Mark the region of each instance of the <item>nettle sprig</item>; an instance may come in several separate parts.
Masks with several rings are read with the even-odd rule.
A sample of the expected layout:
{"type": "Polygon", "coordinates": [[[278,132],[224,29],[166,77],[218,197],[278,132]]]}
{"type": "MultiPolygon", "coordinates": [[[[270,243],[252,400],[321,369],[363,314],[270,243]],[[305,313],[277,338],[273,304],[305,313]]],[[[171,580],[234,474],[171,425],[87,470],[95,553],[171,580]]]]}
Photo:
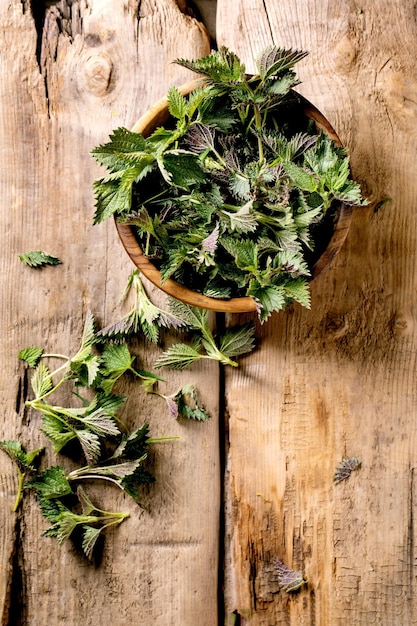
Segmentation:
{"type": "MultiPolygon", "coordinates": [[[[97,333],[97,339],[112,342],[125,341],[141,333],[147,338],[154,342],[158,341],[161,329],[168,328],[188,332],[191,336],[191,343],[176,343],[161,354],[153,365],[157,369],[164,367],[175,369],[185,369],[201,359],[211,359],[233,367],[239,366],[235,358],[252,351],[255,346],[255,328],[253,323],[232,326],[220,333],[213,334],[208,311],[179,301],[174,298],[168,298],[166,308],[161,308],[151,301],[142,282],[139,270],[135,270],[129,277],[121,299],[126,300],[128,295],[133,291],[133,305],[129,308],[129,312],[119,320],[107,326],[97,333]]],[[[184,403],[178,399],[190,396],[188,387],[168,396],[158,392],[157,394],[166,399],[168,404],[174,399],[180,414],[192,415],[193,411],[183,410],[184,403]]],[[[152,385],[148,388],[151,393],[157,393],[152,385]]],[[[195,390],[192,395],[192,403],[196,402],[195,390]]]]}
{"type": "Polygon", "coordinates": [[[177,343],[171,346],[158,357],[154,365],[157,369],[165,367],[181,370],[186,368],[200,360],[207,359],[218,361],[222,364],[238,368],[238,362],[234,359],[238,356],[251,352],[255,346],[254,327],[252,323],[230,327],[218,334],[213,334],[210,324],[208,310],[192,306],[174,299],[170,297],[169,302],[170,310],[177,316],[184,321],[187,329],[191,330],[193,337],[191,344],[177,343]]]}
{"type": "Polygon", "coordinates": [[[262,51],[256,62],[256,74],[249,76],[237,55],[224,47],[201,59],[175,61],[203,76],[200,85],[186,97],[174,86],[168,92],[169,122],[146,137],[123,128],[114,131],[109,142],[94,149],[93,155],[108,171],[108,175],[95,181],[96,223],[113,216],[132,225],[143,251],[161,271],[162,282],[171,278],[193,290],[218,298],[250,296],[257,302],[260,320],[265,321],[273,311],[283,309],[295,301],[310,307],[309,282],[311,271],[310,260],[319,226],[332,220],[340,204],[363,205],[360,188],[350,177],[348,156],[345,149],[335,145],[327,135],[318,132],[305,116],[302,103],[292,88],[299,83],[293,67],[306,56],[306,52],[272,47],[262,51]]]}

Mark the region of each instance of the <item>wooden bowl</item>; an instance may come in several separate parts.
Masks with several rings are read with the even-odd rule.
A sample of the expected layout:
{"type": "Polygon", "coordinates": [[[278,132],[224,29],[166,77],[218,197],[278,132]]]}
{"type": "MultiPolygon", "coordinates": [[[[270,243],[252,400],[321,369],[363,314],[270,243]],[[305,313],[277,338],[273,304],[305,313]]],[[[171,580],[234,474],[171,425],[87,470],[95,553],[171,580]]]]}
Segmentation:
{"type": "MultiPolygon", "coordinates": [[[[191,290],[169,278],[162,284],[160,272],[144,254],[136,238],[133,227],[129,224],[119,223],[116,218],[116,226],[119,237],[128,255],[141,273],[155,285],[169,295],[190,305],[219,312],[227,312],[234,313],[255,311],[258,305],[252,297],[242,297],[227,299],[212,298],[191,290]]],[[[349,231],[353,210],[351,206],[340,203],[333,225],[331,237],[326,247],[312,267],[310,281],[318,277],[329,265],[341,248],[349,231]]],[[[150,135],[156,128],[163,125],[169,117],[167,97],[163,97],[152,106],[135,124],[131,131],[142,133],[145,137],[150,135]]],[[[304,98],[297,94],[306,117],[314,121],[318,131],[323,130],[337,145],[342,146],[341,142],[334,129],[320,111],[304,98]]],[[[204,83],[204,79],[195,79],[179,87],[180,92],[185,96],[204,83]]]]}

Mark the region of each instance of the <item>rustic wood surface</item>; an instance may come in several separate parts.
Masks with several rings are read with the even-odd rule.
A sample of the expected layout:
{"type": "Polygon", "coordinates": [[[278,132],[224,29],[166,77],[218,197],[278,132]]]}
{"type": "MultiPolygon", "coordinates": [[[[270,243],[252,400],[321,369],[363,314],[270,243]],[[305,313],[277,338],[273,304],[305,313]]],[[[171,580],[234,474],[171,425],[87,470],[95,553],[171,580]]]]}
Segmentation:
{"type": "MultiPolygon", "coordinates": [[[[314,626],[406,626],[417,623],[415,583],[416,503],[415,469],[416,359],[416,194],[415,159],[417,85],[415,71],[416,11],[412,0],[333,3],[322,0],[217,0],[197,0],[195,4],[218,44],[226,44],[243,57],[250,72],[255,54],[269,43],[306,49],[311,53],[299,66],[300,92],[322,110],[351,152],[353,172],[371,201],[369,208],[355,211],[347,242],[329,269],[312,284],[312,311],[294,307],[258,328],[259,349],[241,361],[240,370],[221,373],[213,363],[186,373],[167,376],[171,390],[192,379],[214,418],[205,425],[171,421],[162,405],[129,382],[125,419],[138,426],[149,419],[152,435],[180,435],[181,440],[158,445],[154,453],[157,482],[145,493],[143,510],[110,488],[93,493],[105,507],[129,511],[132,516],[106,538],[101,564],[90,567],[71,547],[40,536],[47,526],[30,494],[18,515],[11,512],[16,486],[14,470],[6,455],[0,454],[0,612],[3,626],[85,625],[214,626],[218,621],[237,626],[314,626]],[[302,573],[307,582],[295,595],[279,589],[275,558],[302,573]],[[333,485],[334,470],[343,457],[360,456],[362,466],[346,481],[333,485]],[[219,441],[218,412],[225,404],[224,430],[219,441]],[[225,483],[221,484],[222,449],[225,453],[225,483]],[[224,517],[219,517],[224,486],[224,517]]],[[[112,223],[92,227],[93,204],[92,181],[100,172],[88,153],[119,125],[129,126],[174,83],[181,84],[193,76],[170,62],[177,56],[199,57],[208,51],[208,36],[200,22],[190,16],[186,0],[0,0],[1,47],[0,62],[1,185],[0,238],[1,324],[0,439],[19,438],[29,449],[44,444],[38,416],[23,407],[28,394],[28,373],[15,356],[21,347],[38,345],[69,354],[77,348],[85,312],[91,308],[100,323],[107,324],[121,314],[117,299],[132,267],[122,248],[112,223]],[[43,249],[61,258],[64,264],[38,271],[22,266],[17,255],[30,249],[43,249]]],[[[144,369],[152,364],[156,351],[139,340],[135,347],[144,369]]],[[[50,451],[44,461],[54,462],[50,451]]]]}
{"type": "Polygon", "coordinates": [[[267,43],[310,50],[310,55],[299,65],[300,91],[325,114],[351,152],[353,172],[373,204],[355,212],[347,244],[329,270],[313,283],[311,312],[296,307],[274,317],[258,331],[263,341],[258,351],[246,359],[238,372],[227,372],[226,393],[229,416],[227,543],[227,612],[242,615],[241,623],[266,626],[281,624],[329,626],[382,624],[386,626],[417,624],[416,581],[416,375],[416,212],[417,180],[415,175],[417,92],[414,58],[416,35],[415,3],[375,1],[336,3],[319,0],[218,0],[217,41],[240,54],[250,70],[254,54],[267,43]],[[276,557],[305,576],[308,582],[297,595],[280,591],[274,562],[276,557]],[[334,469],[344,457],[360,456],[362,468],[345,481],[333,486],[334,469]]]}

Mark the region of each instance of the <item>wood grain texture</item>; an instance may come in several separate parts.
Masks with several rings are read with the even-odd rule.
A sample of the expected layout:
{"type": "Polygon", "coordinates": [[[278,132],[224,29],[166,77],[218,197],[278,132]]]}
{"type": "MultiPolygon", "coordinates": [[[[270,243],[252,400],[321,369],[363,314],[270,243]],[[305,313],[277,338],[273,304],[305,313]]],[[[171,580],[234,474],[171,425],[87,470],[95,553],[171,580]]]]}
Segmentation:
{"type": "Polygon", "coordinates": [[[280,624],[334,626],[380,624],[413,624],[417,622],[415,541],[416,389],[416,196],[415,159],[417,86],[413,61],[417,27],[414,2],[388,3],[383,0],[339,4],[321,0],[297,1],[218,0],[217,27],[218,42],[237,50],[250,69],[254,55],[268,42],[310,50],[298,69],[303,83],[297,88],[325,114],[351,152],[352,171],[372,202],[368,209],[356,210],[346,245],[328,270],[312,286],[312,311],[296,307],[275,316],[259,330],[261,344],[257,352],[245,359],[240,371],[226,373],[229,443],[227,459],[226,614],[240,613],[242,624],[268,626],[280,624]],[[280,590],[274,560],[278,558],[304,575],[308,582],[296,595],[280,590]],[[334,470],[343,457],[360,456],[362,467],[341,484],[333,485],[334,470]]]}
{"type": "MultiPolygon", "coordinates": [[[[77,349],[86,312],[90,309],[102,325],[120,319],[121,308],[116,303],[133,266],[123,251],[113,223],[92,227],[94,206],[91,181],[101,173],[89,154],[93,147],[107,140],[109,133],[119,125],[130,127],[149,105],[164,94],[171,83],[181,84],[192,77],[189,72],[170,63],[174,57],[206,54],[210,48],[207,33],[181,3],[170,0],[80,0],[48,2],[14,0],[0,2],[1,46],[0,64],[1,187],[0,236],[1,325],[0,439],[18,438],[30,449],[46,444],[39,430],[39,416],[25,409],[24,403],[30,391],[27,371],[17,360],[17,352],[27,345],[42,345],[49,351],[71,354],[77,349]],[[17,254],[38,248],[60,257],[62,265],[37,271],[20,264],[17,254]]],[[[152,452],[157,482],[145,491],[143,510],[116,490],[91,487],[94,498],[107,509],[128,511],[131,517],[120,528],[107,534],[101,565],[97,568],[89,566],[68,544],[59,549],[53,539],[40,537],[49,525],[42,519],[32,496],[28,496],[18,517],[11,512],[16,484],[12,466],[5,454],[0,455],[0,615],[3,626],[59,624],[201,624],[212,626],[212,616],[217,614],[217,580],[219,499],[218,404],[218,368],[210,364],[183,374],[169,375],[164,391],[173,391],[187,382],[195,382],[213,419],[203,424],[171,421],[161,400],[144,396],[139,386],[130,381],[118,391],[130,393],[123,417],[132,425],[139,426],[148,419],[153,436],[179,435],[181,440],[161,444],[152,452]]],[[[134,347],[142,367],[150,368],[156,355],[149,345],[139,340],[134,347]]],[[[58,462],[48,450],[44,462],[58,462]]],[[[67,391],[57,401],[72,401],[67,391]]]]}

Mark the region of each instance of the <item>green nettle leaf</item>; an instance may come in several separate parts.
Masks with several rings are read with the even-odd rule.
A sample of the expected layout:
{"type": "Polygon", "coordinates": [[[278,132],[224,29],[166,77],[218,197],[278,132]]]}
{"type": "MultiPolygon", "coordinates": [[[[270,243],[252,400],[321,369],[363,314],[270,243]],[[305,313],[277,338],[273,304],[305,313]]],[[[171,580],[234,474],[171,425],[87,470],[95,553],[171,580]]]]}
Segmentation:
{"type": "Polygon", "coordinates": [[[208,310],[192,306],[173,298],[169,298],[169,308],[173,315],[182,320],[187,325],[195,329],[200,329],[206,326],[208,322],[208,310]]]}
{"type": "Polygon", "coordinates": [[[231,231],[235,231],[239,233],[247,233],[256,231],[258,224],[257,214],[252,210],[253,204],[253,200],[251,200],[241,207],[235,212],[223,210],[222,217],[226,217],[229,221],[231,231]]]}
{"type": "Polygon", "coordinates": [[[225,355],[231,357],[235,357],[252,351],[255,346],[255,329],[253,324],[249,323],[242,326],[234,326],[227,329],[220,337],[219,346],[220,351],[225,355]]]}
{"type": "MultiPolygon", "coordinates": [[[[77,436],[74,428],[70,428],[66,422],[49,410],[48,413],[44,413],[42,417],[42,427],[40,430],[50,439],[53,444],[53,449],[55,453],[59,453],[70,441],[75,440],[77,436]]],[[[42,410],[39,406],[37,410],[42,410]]]]}
{"type": "MultiPolygon", "coordinates": [[[[173,399],[177,409],[177,414],[187,419],[190,419],[198,421],[206,421],[210,419],[210,415],[200,403],[198,399],[197,391],[194,385],[188,384],[181,388],[175,395],[173,399]]],[[[173,416],[177,418],[177,415],[173,416]]]]}
{"type": "Polygon", "coordinates": [[[89,429],[95,433],[100,436],[105,436],[116,437],[120,435],[120,431],[118,427],[115,422],[114,418],[101,409],[97,409],[96,411],[87,415],[83,418],[83,422],[89,429]]]}
{"type": "Polygon", "coordinates": [[[31,379],[31,385],[36,398],[41,398],[51,390],[53,386],[49,369],[41,362],[36,368],[34,373],[31,379]]]}
{"type": "Polygon", "coordinates": [[[37,250],[33,250],[19,255],[20,261],[27,265],[31,267],[37,268],[41,268],[47,265],[58,265],[62,263],[60,259],[42,251],[37,250]]]}
{"type": "Polygon", "coordinates": [[[27,362],[30,367],[35,368],[38,364],[42,356],[43,352],[43,348],[37,347],[30,347],[23,349],[19,352],[18,357],[21,360],[27,362]]]}
{"type": "Polygon", "coordinates": [[[306,279],[298,278],[299,279],[289,280],[284,283],[285,292],[287,297],[292,300],[294,300],[299,303],[306,308],[310,308],[311,303],[311,299],[309,286],[306,279]]]}
{"type": "Polygon", "coordinates": [[[39,448],[29,452],[25,452],[20,442],[13,440],[4,440],[0,442],[0,449],[7,453],[11,460],[14,461],[22,472],[32,472],[36,470],[35,463],[39,458],[39,457],[43,452],[45,448],[39,448]]]}
{"type": "Polygon", "coordinates": [[[75,432],[79,442],[81,446],[85,456],[88,464],[94,464],[98,462],[101,452],[100,440],[98,435],[93,432],[89,431],[91,430],[78,429],[75,432]]]}
{"type": "Polygon", "coordinates": [[[245,67],[235,53],[222,46],[216,51],[212,51],[208,56],[192,61],[182,59],[178,59],[174,62],[200,74],[206,76],[216,83],[233,84],[240,81],[244,81],[246,77],[245,72],[245,67]]]}
{"type": "Polygon", "coordinates": [[[168,173],[170,183],[174,186],[187,189],[193,184],[204,182],[205,178],[205,175],[202,169],[198,158],[196,155],[177,150],[173,150],[169,152],[166,152],[162,160],[162,166],[164,171],[168,173]]]}
{"type": "Polygon", "coordinates": [[[283,163],[283,168],[293,183],[300,189],[304,191],[313,192],[317,189],[317,182],[314,175],[309,173],[302,168],[291,162],[283,163]]]}
{"type": "Polygon", "coordinates": [[[92,150],[92,154],[97,161],[108,169],[114,172],[124,170],[127,163],[130,163],[130,157],[142,158],[146,147],[146,142],[142,135],[131,131],[122,127],[115,130],[110,137],[110,142],[99,146],[92,150]]]}
{"type": "Polygon", "coordinates": [[[54,466],[45,470],[35,479],[29,482],[28,486],[36,490],[39,496],[44,499],[53,499],[62,497],[72,493],[72,489],[66,477],[64,469],[59,466],[54,466]]]}
{"type": "Polygon", "coordinates": [[[184,118],[187,112],[187,101],[185,97],[180,93],[177,87],[171,86],[168,92],[167,101],[168,99],[168,108],[170,115],[180,120],[184,118]]]}
{"type": "Polygon", "coordinates": [[[87,558],[91,560],[93,557],[93,551],[99,537],[100,537],[103,528],[97,528],[87,525],[83,525],[82,549],[87,558]]]}
{"type": "Polygon", "coordinates": [[[230,178],[229,183],[232,194],[244,200],[250,199],[251,193],[250,179],[237,172],[233,172],[230,178]]]}
{"type": "Polygon", "coordinates": [[[161,355],[158,358],[154,364],[154,367],[158,369],[165,367],[181,370],[186,368],[203,357],[203,355],[191,346],[182,343],[178,343],[171,346],[161,355]]]}
{"type": "Polygon", "coordinates": [[[285,289],[283,286],[272,285],[264,287],[254,284],[253,283],[249,291],[249,293],[260,303],[260,311],[259,316],[261,321],[263,322],[267,320],[273,311],[279,311],[284,309],[287,303],[285,289]]]}
{"type": "Polygon", "coordinates": [[[249,240],[241,240],[229,238],[224,238],[221,242],[223,246],[235,259],[236,264],[238,268],[245,270],[249,272],[256,270],[258,265],[258,249],[256,244],[249,240]]]}
{"type": "Polygon", "coordinates": [[[122,439],[118,447],[114,453],[112,458],[138,459],[147,453],[147,443],[149,432],[149,424],[145,422],[140,428],[127,435],[123,435],[122,439]]]}
{"type": "Polygon", "coordinates": [[[256,66],[260,76],[264,80],[290,69],[301,60],[306,57],[308,53],[304,51],[294,50],[290,49],[288,50],[271,45],[262,52],[256,61],[256,66]]]}

